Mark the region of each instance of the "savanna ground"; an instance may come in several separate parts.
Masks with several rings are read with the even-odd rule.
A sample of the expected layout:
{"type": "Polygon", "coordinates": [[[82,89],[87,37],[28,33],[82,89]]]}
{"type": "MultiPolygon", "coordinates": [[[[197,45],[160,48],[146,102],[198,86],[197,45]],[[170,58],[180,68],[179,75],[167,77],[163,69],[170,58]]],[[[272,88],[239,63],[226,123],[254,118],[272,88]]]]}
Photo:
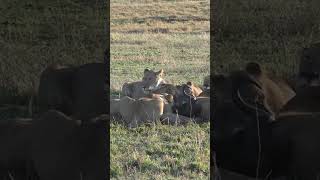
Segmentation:
{"type": "Polygon", "coordinates": [[[298,69],[300,54],[299,54],[303,47],[307,47],[312,43],[320,42],[320,2],[316,0],[227,0],[218,0],[217,17],[216,33],[214,42],[213,59],[211,70],[214,73],[226,73],[238,69],[243,68],[246,63],[251,61],[260,63],[270,72],[278,75],[287,78],[295,74],[298,69]]]}
{"type": "Polygon", "coordinates": [[[297,72],[298,65],[300,56],[299,53],[303,47],[308,47],[310,43],[320,42],[320,2],[316,0],[258,0],[218,0],[216,33],[214,42],[215,47],[213,55],[212,72],[223,73],[243,67],[246,62],[253,61],[263,64],[266,69],[281,76],[287,76],[297,72]]]}
{"type": "MultiPolygon", "coordinates": [[[[209,4],[209,0],[134,0],[127,1],[123,0],[111,1],[111,49],[110,84],[113,96],[118,94],[123,83],[141,80],[145,68],[156,70],[164,69],[166,79],[175,84],[185,83],[189,80],[201,85],[204,77],[209,74],[209,4]]],[[[209,156],[210,152],[209,143],[209,124],[190,124],[186,126],[176,126],[158,125],[144,126],[134,129],[129,129],[119,124],[113,123],[111,127],[111,179],[209,179],[209,156]]]]}
{"type": "Polygon", "coordinates": [[[106,46],[105,42],[107,37],[106,30],[105,14],[106,8],[106,2],[93,0],[89,1],[79,0],[45,0],[41,1],[33,0],[21,0],[17,1],[7,0],[1,0],[0,3],[0,119],[18,116],[28,116],[26,109],[30,96],[34,93],[37,88],[41,71],[48,65],[56,63],[62,64],[71,64],[78,65],[91,62],[103,62],[103,57],[106,46]]]}

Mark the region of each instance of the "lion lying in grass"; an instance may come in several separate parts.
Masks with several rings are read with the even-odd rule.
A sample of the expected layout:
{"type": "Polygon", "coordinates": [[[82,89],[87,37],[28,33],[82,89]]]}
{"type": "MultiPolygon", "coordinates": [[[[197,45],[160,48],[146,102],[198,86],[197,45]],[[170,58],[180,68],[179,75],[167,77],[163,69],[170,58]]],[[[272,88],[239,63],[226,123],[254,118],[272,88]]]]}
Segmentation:
{"type": "Polygon", "coordinates": [[[143,123],[149,123],[161,119],[162,122],[169,124],[184,124],[191,121],[201,122],[208,121],[210,117],[210,100],[209,96],[210,84],[210,76],[206,76],[203,83],[204,87],[203,89],[191,82],[190,81],[181,85],[170,84],[163,80],[163,70],[156,72],[146,69],[145,68],[143,80],[130,83],[125,83],[122,88],[122,92],[125,96],[120,99],[115,99],[111,100],[111,114],[113,114],[113,119],[123,119],[126,124],[130,127],[135,127],[143,123]],[[198,100],[189,104],[190,98],[195,100],[200,95],[204,96],[198,100]]]}
{"type": "Polygon", "coordinates": [[[121,117],[124,122],[128,127],[133,128],[138,126],[144,123],[153,123],[159,120],[161,116],[165,113],[171,112],[172,107],[172,103],[173,97],[169,95],[163,97],[160,95],[149,95],[149,97],[145,97],[137,99],[132,98],[127,96],[125,96],[119,99],[112,99],[110,102],[110,114],[117,117],[114,119],[121,117]]]}
{"type": "Polygon", "coordinates": [[[125,97],[126,96],[136,99],[143,97],[145,97],[148,95],[148,91],[152,90],[157,89],[160,84],[163,84],[167,82],[163,79],[164,72],[163,69],[162,69],[157,72],[153,71],[154,70],[145,69],[144,72],[144,76],[142,79],[142,81],[138,81],[129,83],[124,83],[122,87],[122,93],[125,97]]]}

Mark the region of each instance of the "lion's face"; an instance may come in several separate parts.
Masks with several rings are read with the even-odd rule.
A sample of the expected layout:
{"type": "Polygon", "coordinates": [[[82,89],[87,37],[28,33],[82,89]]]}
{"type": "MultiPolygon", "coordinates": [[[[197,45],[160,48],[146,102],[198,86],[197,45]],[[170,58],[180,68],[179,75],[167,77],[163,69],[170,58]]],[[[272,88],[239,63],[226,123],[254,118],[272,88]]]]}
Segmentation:
{"type": "Polygon", "coordinates": [[[196,99],[196,96],[194,92],[194,87],[192,83],[193,82],[187,82],[187,84],[178,85],[176,94],[174,96],[174,111],[179,111],[177,112],[181,115],[188,116],[192,113],[192,106],[196,99]]]}
{"type": "Polygon", "coordinates": [[[154,70],[145,69],[144,72],[144,76],[142,80],[143,84],[143,89],[147,91],[154,90],[158,88],[160,84],[162,84],[164,82],[163,77],[164,72],[162,68],[159,72],[152,71],[154,70]]]}

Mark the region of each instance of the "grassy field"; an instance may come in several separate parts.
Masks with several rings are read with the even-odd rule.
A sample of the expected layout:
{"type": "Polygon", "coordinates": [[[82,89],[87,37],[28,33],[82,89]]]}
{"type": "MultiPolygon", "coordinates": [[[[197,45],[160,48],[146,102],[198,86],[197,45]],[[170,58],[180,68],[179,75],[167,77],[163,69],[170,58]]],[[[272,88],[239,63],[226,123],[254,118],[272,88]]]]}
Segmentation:
{"type": "Polygon", "coordinates": [[[41,71],[49,64],[57,63],[64,64],[81,64],[89,62],[103,62],[103,52],[106,47],[105,41],[107,37],[106,32],[105,12],[106,4],[100,1],[68,0],[61,1],[57,0],[50,1],[48,0],[39,1],[35,0],[21,0],[17,1],[7,0],[2,0],[0,3],[0,104],[8,103],[21,105],[26,104],[28,98],[37,87],[41,71]]]}
{"type": "Polygon", "coordinates": [[[213,55],[214,62],[211,71],[221,73],[226,72],[243,67],[246,62],[253,61],[261,63],[270,71],[283,76],[291,75],[297,71],[297,67],[300,57],[299,52],[303,47],[307,47],[311,43],[320,42],[320,2],[316,0],[284,0],[280,1],[274,0],[227,0],[223,1],[219,0],[217,11],[217,18],[218,22],[216,28],[217,32],[214,41],[216,48],[213,55]]]}
{"type": "MultiPolygon", "coordinates": [[[[165,78],[175,84],[184,83],[190,80],[201,85],[204,76],[209,74],[209,4],[209,0],[146,0],[142,1],[134,0],[127,1],[117,0],[111,2],[111,58],[110,77],[112,93],[117,94],[120,90],[123,83],[141,80],[145,68],[156,70],[163,68],[165,73],[165,78]]],[[[193,123],[186,126],[169,126],[163,125],[145,126],[130,130],[118,124],[112,124],[111,129],[111,178],[116,179],[209,179],[209,124],[198,125],[193,123]]]]}

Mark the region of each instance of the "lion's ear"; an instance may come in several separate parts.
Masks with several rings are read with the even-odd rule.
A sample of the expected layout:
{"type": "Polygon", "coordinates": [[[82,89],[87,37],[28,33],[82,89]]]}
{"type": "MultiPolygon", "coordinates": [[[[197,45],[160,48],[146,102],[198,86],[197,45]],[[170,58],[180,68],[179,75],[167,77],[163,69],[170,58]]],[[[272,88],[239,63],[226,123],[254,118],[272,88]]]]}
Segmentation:
{"type": "Polygon", "coordinates": [[[147,67],[144,71],[144,74],[150,71],[147,67]]]}
{"type": "Polygon", "coordinates": [[[262,75],[262,69],[260,65],[261,64],[259,64],[255,62],[251,62],[247,64],[245,70],[250,74],[256,76],[258,76],[262,75]]]}
{"type": "Polygon", "coordinates": [[[186,84],[189,86],[193,86],[193,83],[190,81],[189,80],[186,84]]]}
{"type": "Polygon", "coordinates": [[[155,74],[161,77],[163,76],[164,72],[164,70],[162,69],[160,70],[155,74]]]}

